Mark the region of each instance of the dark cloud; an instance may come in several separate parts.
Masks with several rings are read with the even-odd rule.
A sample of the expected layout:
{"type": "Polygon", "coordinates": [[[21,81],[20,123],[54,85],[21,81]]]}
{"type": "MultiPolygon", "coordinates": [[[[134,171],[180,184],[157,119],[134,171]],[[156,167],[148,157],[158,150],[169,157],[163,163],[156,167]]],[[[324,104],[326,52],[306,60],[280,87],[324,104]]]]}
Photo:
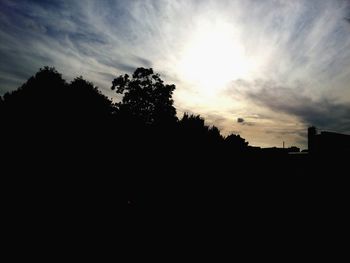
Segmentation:
{"type": "Polygon", "coordinates": [[[243,91],[245,96],[257,104],[268,108],[274,111],[296,116],[300,118],[306,125],[314,125],[322,129],[327,129],[342,132],[350,133],[350,105],[341,103],[334,99],[330,98],[323,98],[315,99],[303,94],[303,90],[297,87],[293,88],[276,85],[272,82],[267,82],[257,81],[254,88],[251,86],[243,91]]]}
{"type": "Polygon", "coordinates": [[[242,124],[240,125],[252,126],[255,124],[252,122],[248,122],[243,118],[239,117],[238,119],[237,117],[237,123],[242,124]]]}

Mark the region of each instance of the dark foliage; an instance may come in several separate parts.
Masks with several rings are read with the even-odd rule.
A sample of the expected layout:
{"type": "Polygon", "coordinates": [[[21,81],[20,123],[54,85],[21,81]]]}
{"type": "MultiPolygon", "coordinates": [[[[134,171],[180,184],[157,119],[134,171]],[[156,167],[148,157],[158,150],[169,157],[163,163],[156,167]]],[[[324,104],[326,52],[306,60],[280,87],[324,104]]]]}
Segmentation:
{"type": "Polygon", "coordinates": [[[215,150],[219,150],[218,148],[222,147],[223,143],[224,143],[224,139],[217,127],[214,126],[210,127],[205,124],[205,120],[198,115],[188,115],[186,112],[183,117],[179,122],[179,129],[182,142],[186,145],[191,147],[192,151],[199,151],[199,149],[203,149],[200,152],[203,154],[215,149],[215,150]]]}
{"type": "Polygon", "coordinates": [[[248,142],[245,141],[245,139],[241,138],[240,135],[231,134],[225,138],[225,142],[227,146],[231,148],[231,149],[235,151],[242,152],[248,149],[248,142]]]}
{"type": "Polygon", "coordinates": [[[123,95],[122,102],[118,103],[118,107],[120,111],[130,117],[149,125],[155,125],[155,126],[168,124],[177,120],[176,114],[176,110],[173,105],[172,95],[176,85],[169,85],[165,84],[158,74],[154,74],[153,69],[137,68],[133,74],[131,80],[128,75],[122,75],[113,80],[112,85],[112,90],[116,90],[116,92],[123,95]]]}
{"type": "Polygon", "coordinates": [[[108,205],[106,197],[112,193],[104,187],[105,191],[100,191],[102,182],[108,183],[109,178],[104,164],[109,162],[109,156],[106,151],[111,141],[105,134],[112,134],[112,121],[115,109],[110,100],[99,92],[97,88],[80,77],[68,84],[54,68],[45,67],[32,77],[18,89],[10,93],[5,94],[1,106],[2,140],[1,145],[3,170],[8,172],[10,176],[6,177],[7,192],[12,196],[12,200],[15,210],[17,204],[28,216],[45,211],[49,217],[51,213],[59,213],[63,210],[73,215],[89,206],[93,208],[98,200],[106,200],[100,206],[108,205]]]}
{"type": "MultiPolygon", "coordinates": [[[[150,69],[138,68],[130,79],[129,75],[120,76],[113,80],[112,89],[123,96],[123,100],[115,105],[91,83],[79,77],[68,84],[54,68],[45,67],[19,88],[0,99],[0,109],[2,140],[1,144],[3,171],[8,171],[4,184],[7,189],[9,220],[20,226],[24,215],[34,225],[40,223],[42,227],[51,228],[54,221],[58,232],[64,232],[67,227],[84,236],[91,225],[97,224],[107,232],[115,225],[116,195],[122,195],[127,201],[129,219],[137,232],[138,219],[152,211],[161,212],[162,216],[190,218],[197,224],[210,213],[220,219],[216,224],[220,228],[221,224],[243,226],[253,232],[264,228],[257,225],[257,217],[260,225],[285,224],[283,220],[276,223],[275,217],[296,219],[309,214],[311,205],[318,212],[326,199],[322,199],[318,202],[312,201],[313,196],[320,196],[319,185],[326,185],[320,178],[320,174],[332,175],[342,170],[344,166],[331,164],[329,157],[288,155],[285,151],[277,154],[270,154],[259,151],[252,151],[245,140],[238,135],[231,134],[225,138],[215,126],[208,126],[200,116],[185,114],[181,119],[177,119],[172,97],[175,86],[165,84],[161,78],[150,69]],[[35,221],[45,216],[46,221],[35,221]]],[[[336,194],[332,199],[341,200],[336,194]]],[[[338,190],[329,193],[339,194],[338,190]]]]}
{"type": "Polygon", "coordinates": [[[73,125],[78,128],[80,122],[84,122],[85,124],[92,123],[99,120],[100,118],[104,119],[111,114],[113,110],[111,101],[106,97],[91,83],[86,81],[81,77],[77,78],[68,85],[60,74],[53,68],[45,67],[32,77],[18,89],[10,93],[4,94],[3,111],[9,122],[13,121],[20,125],[29,124],[33,122],[44,126],[49,125],[53,125],[59,128],[65,125],[73,125]]]}

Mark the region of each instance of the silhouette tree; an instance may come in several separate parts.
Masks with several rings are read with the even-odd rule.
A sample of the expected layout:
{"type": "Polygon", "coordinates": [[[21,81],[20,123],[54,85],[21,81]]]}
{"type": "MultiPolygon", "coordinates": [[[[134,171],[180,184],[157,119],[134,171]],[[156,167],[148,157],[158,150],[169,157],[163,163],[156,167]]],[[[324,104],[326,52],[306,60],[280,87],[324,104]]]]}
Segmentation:
{"type": "Polygon", "coordinates": [[[113,80],[111,89],[116,91],[118,93],[123,95],[123,99],[117,105],[121,114],[127,115],[128,117],[141,122],[147,125],[157,126],[162,125],[167,125],[177,121],[176,110],[173,105],[172,93],[175,89],[175,85],[164,84],[164,81],[160,78],[159,74],[154,73],[152,68],[147,69],[143,68],[137,68],[133,74],[131,80],[128,74],[121,75],[113,80]]]}
{"type": "Polygon", "coordinates": [[[185,113],[182,118],[179,122],[179,126],[181,137],[185,144],[189,145],[193,145],[197,148],[206,148],[211,147],[221,146],[223,139],[218,128],[214,126],[210,127],[205,125],[205,121],[200,115],[196,115],[190,114],[185,113]]]}
{"type": "Polygon", "coordinates": [[[82,120],[89,120],[90,122],[98,120],[112,114],[114,109],[111,101],[105,96],[91,83],[85,80],[81,77],[77,78],[69,84],[63,79],[61,74],[57,72],[54,68],[45,67],[37,73],[18,89],[10,93],[5,93],[2,107],[9,120],[16,120],[16,123],[19,123],[18,119],[25,122],[34,122],[41,125],[52,124],[59,125],[68,124],[72,125],[82,120]]]}
{"type": "Polygon", "coordinates": [[[20,118],[24,120],[29,121],[44,115],[49,116],[53,111],[57,111],[62,105],[62,91],[67,90],[67,84],[60,74],[53,68],[45,67],[38,72],[19,88],[11,93],[6,93],[4,96],[4,111],[13,118],[20,118]]]}
{"type": "Polygon", "coordinates": [[[206,136],[205,135],[208,131],[208,126],[205,125],[205,121],[204,120],[200,115],[196,115],[185,113],[179,123],[181,128],[183,132],[189,136],[197,137],[197,138],[202,137],[206,136]]]}
{"type": "Polygon", "coordinates": [[[210,127],[206,125],[205,124],[205,120],[200,115],[196,115],[185,113],[179,123],[180,126],[183,131],[190,136],[193,136],[198,138],[203,137],[201,138],[210,137],[215,138],[219,140],[223,138],[222,137],[218,128],[214,126],[210,127]]]}
{"type": "Polygon", "coordinates": [[[69,100],[69,106],[77,117],[88,119],[89,121],[93,121],[92,120],[101,122],[112,115],[114,111],[114,109],[111,101],[104,95],[92,83],[85,80],[81,76],[74,79],[69,85],[69,91],[70,95],[69,100]]]}
{"type": "Polygon", "coordinates": [[[230,150],[237,151],[241,151],[246,150],[248,146],[248,142],[246,142],[244,138],[240,137],[240,135],[230,134],[225,139],[225,143],[229,148],[230,150]]]}
{"type": "Polygon", "coordinates": [[[223,140],[223,138],[221,134],[220,135],[220,131],[216,126],[212,126],[210,127],[209,127],[208,131],[208,135],[211,143],[214,144],[220,144],[223,140]]]}
{"type": "Polygon", "coordinates": [[[105,96],[91,83],[86,81],[81,77],[77,78],[69,84],[63,79],[61,74],[57,72],[54,68],[46,67],[41,69],[17,90],[5,94],[2,104],[2,111],[4,127],[4,132],[9,139],[14,144],[8,148],[11,150],[19,146],[23,150],[29,150],[34,148],[41,149],[42,152],[53,153],[61,148],[70,149],[70,153],[79,151],[85,153],[82,148],[92,148],[99,145],[102,145],[106,137],[101,135],[111,126],[111,120],[115,109],[111,101],[105,96]]]}

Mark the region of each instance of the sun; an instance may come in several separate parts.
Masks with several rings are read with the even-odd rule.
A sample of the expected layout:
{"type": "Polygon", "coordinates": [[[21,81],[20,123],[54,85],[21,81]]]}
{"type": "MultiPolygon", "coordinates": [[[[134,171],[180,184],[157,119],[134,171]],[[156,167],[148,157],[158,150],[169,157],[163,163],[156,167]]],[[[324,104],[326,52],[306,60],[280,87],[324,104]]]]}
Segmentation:
{"type": "Polygon", "coordinates": [[[250,69],[250,63],[243,46],[233,30],[227,26],[220,25],[202,26],[189,40],[185,46],[182,58],[179,67],[182,77],[186,81],[199,87],[201,93],[212,94],[223,89],[232,80],[245,77],[250,69]]]}

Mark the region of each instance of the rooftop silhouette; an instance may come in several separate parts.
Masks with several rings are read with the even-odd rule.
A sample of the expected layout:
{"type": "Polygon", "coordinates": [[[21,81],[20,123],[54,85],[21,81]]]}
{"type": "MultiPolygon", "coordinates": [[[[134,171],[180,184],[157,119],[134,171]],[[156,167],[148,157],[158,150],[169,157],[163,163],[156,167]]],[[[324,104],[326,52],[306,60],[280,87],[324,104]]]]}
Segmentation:
{"type": "Polygon", "coordinates": [[[320,153],[326,154],[327,153],[331,154],[336,152],[346,154],[350,154],[350,135],[343,134],[332,132],[325,131],[321,131],[321,133],[317,133],[316,127],[308,127],[308,141],[309,153],[315,154],[320,153]]]}

